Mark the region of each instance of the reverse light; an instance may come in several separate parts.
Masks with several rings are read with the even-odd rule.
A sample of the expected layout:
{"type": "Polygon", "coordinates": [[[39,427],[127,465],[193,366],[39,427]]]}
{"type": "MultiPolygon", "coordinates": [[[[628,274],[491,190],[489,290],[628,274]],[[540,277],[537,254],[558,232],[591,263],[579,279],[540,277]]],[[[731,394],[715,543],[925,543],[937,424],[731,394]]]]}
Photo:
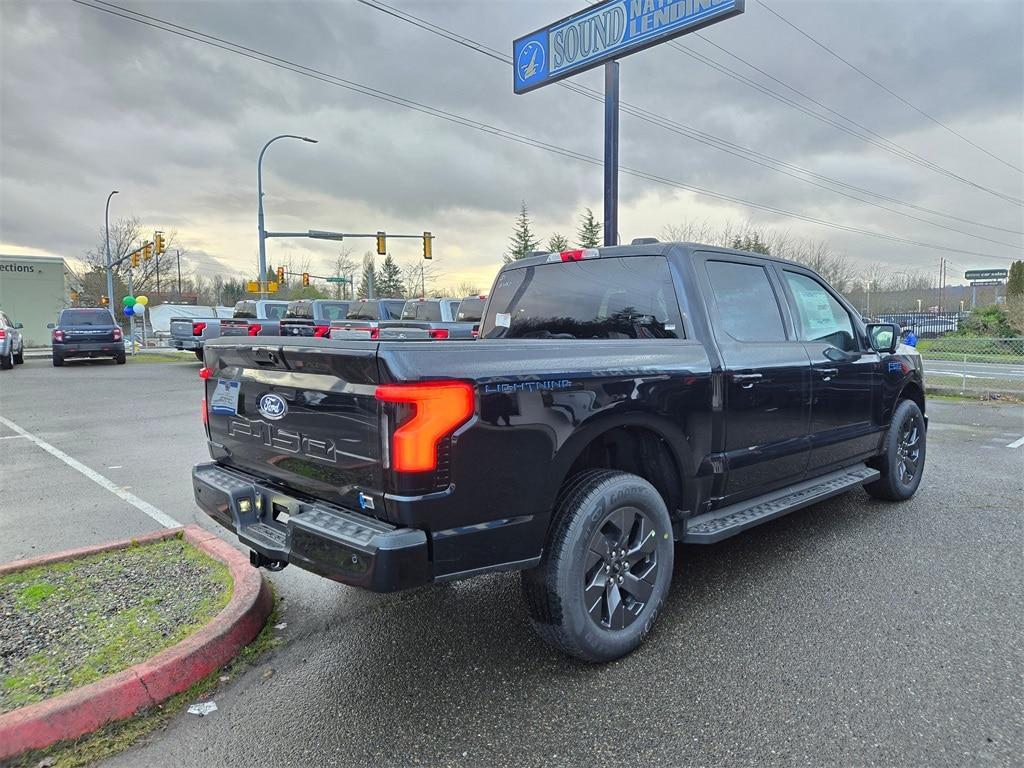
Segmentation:
{"type": "Polygon", "coordinates": [[[248,327],[248,336],[252,337],[256,336],[260,334],[262,330],[262,325],[258,324],[250,324],[248,327]]]}
{"type": "Polygon", "coordinates": [[[437,448],[439,441],[464,423],[472,416],[474,408],[474,391],[469,384],[461,382],[432,382],[428,383],[385,385],[378,386],[374,395],[378,401],[412,406],[413,415],[396,428],[391,439],[391,462],[394,469],[401,472],[421,472],[437,470],[437,448]]]}
{"type": "Polygon", "coordinates": [[[193,336],[201,336],[207,327],[207,323],[203,322],[195,322],[195,320],[192,324],[192,332],[193,336]]]}
{"type": "Polygon", "coordinates": [[[330,325],[314,325],[314,331],[313,336],[316,338],[329,338],[330,329],[330,325]]]}
{"type": "Polygon", "coordinates": [[[428,334],[431,339],[439,340],[443,340],[448,339],[450,334],[448,329],[429,329],[428,334]]]}

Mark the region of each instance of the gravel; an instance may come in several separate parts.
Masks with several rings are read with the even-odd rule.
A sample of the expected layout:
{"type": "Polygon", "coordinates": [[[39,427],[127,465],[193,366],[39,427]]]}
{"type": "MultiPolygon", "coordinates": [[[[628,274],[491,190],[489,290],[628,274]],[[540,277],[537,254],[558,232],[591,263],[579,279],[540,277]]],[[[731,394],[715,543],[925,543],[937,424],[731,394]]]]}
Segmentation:
{"type": "Polygon", "coordinates": [[[0,713],[53,696],[130,666],[183,639],[206,622],[228,602],[231,589],[228,570],[181,539],[172,539],[0,577],[0,713]]]}

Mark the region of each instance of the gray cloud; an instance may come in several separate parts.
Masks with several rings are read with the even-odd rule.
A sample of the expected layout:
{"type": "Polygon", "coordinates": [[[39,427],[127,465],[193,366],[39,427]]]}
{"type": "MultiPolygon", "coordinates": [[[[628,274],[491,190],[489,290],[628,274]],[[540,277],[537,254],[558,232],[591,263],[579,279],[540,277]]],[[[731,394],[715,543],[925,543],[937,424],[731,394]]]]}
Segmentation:
{"type": "MultiPolygon", "coordinates": [[[[267,219],[276,228],[334,227],[438,232],[439,255],[451,270],[483,274],[497,264],[521,198],[527,200],[545,238],[554,228],[571,233],[581,206],[600,207],[601,169],[453,124],[70,3],[9,1],[0,6],[0,243],[75,256],[91,245],[108,190],[120,188],[114,212],[138,214],[147,225],[173,228],[211,268],[251,269],[255,251],[255,159],[264,140],[279,132],[310,133],[320,144],[278,143],[266,157],[267,219]]],[[[602,145],[602,106],[556,86],[513,97],[510,68],[356,3],[126,2],[131,8],[448,111],[596,156],[602,145]]],[[[778,10],[943,121],[1019,167],[1024,161],[1021,138],[1024,106],[1024,6],[1017,2],[903,4],[776,2],[778,10]]],[[[768,98],[665,45],[622,61],[622,98],[680,122],[828,175],[917,203],[1008,228],[1021,229],[1021,209],[895,157],[768,98]]],[[[945,132],[826,55],[750,1],[747,14],[702,32],[707,38],[929,160],[1008,193],[1024,197],[1024,178],[945,132]]],[[[691,184],[850,225],[959,248],[1019,257],[1021,237],[963,226],[1018,246],[1002,247],[912,221],[829,193],[624,115],[621,163],[691,184]]],[[[624,177],[622,234],[649,234],[692,215],[743,217],[829,240],[863,261],[885,260],[927,269],[942,254],[827,229],[692,196],[624,177]]],[[[420,2],[393,0],[396,6],[505,52],[512,38],[576,9],[582,2],[420,2]]],[[[680,42],[778,91],[784,89],[691,35],[680,42]]],[[[326,259],[331,249],[325,244],[277,241],[273,247],[326,259]]],[[[601,73],[591,71],[575,80],[600,90],[601,73]]],[[[954,255],[961,266],[991,262],[954,255]]]]}

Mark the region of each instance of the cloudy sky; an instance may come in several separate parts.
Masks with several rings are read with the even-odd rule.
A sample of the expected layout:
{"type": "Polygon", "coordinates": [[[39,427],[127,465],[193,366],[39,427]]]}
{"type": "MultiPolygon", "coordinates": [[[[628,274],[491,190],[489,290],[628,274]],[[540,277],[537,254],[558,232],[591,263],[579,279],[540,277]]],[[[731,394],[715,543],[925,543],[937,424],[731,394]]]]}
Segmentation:
{"type": "MultiPolygon", "coordinates": [[[[97,240],[107,193],[116,188],[112,216],[138,215],[147,229],[175,230],[201,272],[254,275],[256,262],[256,158],[263,141],[280,132],[310,135],[320,143],[278,142],[267,152],[264,175],[268,229],[435,232],[435,261],[452,283],[465,278],[488,286],[504,250],[521,199],[527,202],[538,234],[572,233],[581,207],[601,210],[601,168],[342,88],[338,78],[590,157],[602,152],[602,105],[558,86],[513,96],[510,66],[357,2],[117,1],[116,5],[324,73],[314,79],[67,0],[0,0],[0,253],[49,253],[76,259],[97,240]]],[[[745,14],[679,40],[683,49],[662,45],[622,61],[622,100],[673,123],[673,131],[623,113],[621,164],[670,182],[622,176],[620,230],[624,242],[685,221],[749,221],[828,241],[860,262],[937,272],[940,256],[949,258],[953,277],[968,267],[1000,267],[1021,254],[1022,206],[1024,155],[1024,4],[1020,0],[822,1],[764,0],[770,7],[993,158],[879,88],[771,14],[758,0],[748,0],[745,14]],[[868,198],[925,222],[880,209],[732,155],[679,133],[682,125],[766,156],[917,207],[868,198]],[[838,229],[671,186],[682,184],[836,224],[930,244],[921,247],[838,229]],[[833,124],[876,136],[877,147],[833,124]],[[783,103],[761,89],[782,93],[805,111],[783,103]],[[786,87],[790,86],[835,112],[827,112],[786,87]],[[943,252],[934,245],[975,253],[943,252]]],[[[586,0],[388,0],[390,5],[505,54],[513,38],[579,9],[586,0]]],[[[268,244],[268,259],[291,253],[326,271],[334,244],[278,239],[268,244]]],[[[392,242],[392,252],[402,262],[417,258],[420,244],[392,242]]],[[[600,90],[602,73],[593,70],[571,81],[600,90]]],[[[98,0],[82,2],[116,11],[98,0]]]]}

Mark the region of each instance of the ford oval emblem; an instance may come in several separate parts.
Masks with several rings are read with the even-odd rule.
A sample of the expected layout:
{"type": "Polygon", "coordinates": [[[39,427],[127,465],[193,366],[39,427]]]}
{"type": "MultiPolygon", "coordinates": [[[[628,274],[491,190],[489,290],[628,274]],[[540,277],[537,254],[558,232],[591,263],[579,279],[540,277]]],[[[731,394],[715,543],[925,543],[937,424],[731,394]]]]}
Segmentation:
{"type": "Polygon", "coordinates": [[[259,413],[268,419],[273,420],[278,420],[284,417],[287,412],[287,405],[284,399],[279,395],[272,393],[267,393],[260,398],[257,406],[259,413]]]}

